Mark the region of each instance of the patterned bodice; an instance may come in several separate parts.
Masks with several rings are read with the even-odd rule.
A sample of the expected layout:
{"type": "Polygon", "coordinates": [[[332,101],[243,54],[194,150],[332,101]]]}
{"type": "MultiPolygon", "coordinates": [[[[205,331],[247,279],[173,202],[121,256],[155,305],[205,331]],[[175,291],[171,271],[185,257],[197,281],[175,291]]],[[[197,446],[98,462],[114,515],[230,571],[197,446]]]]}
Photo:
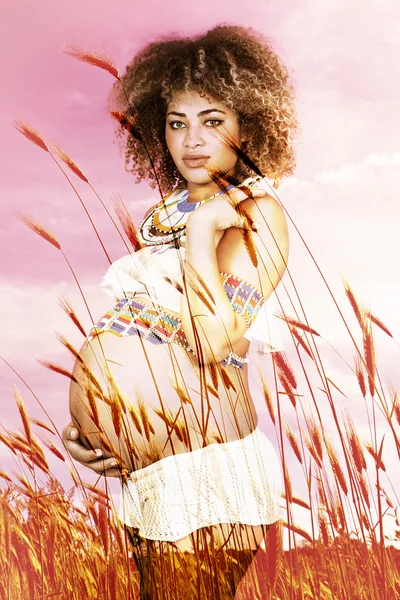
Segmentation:
{"type": "MultiPolygon", "coordinates": [[[[114,299],[121,299],[126,295],[135,294],[135,298],[145,297],[167,309],[179,314],[182,284],[182,264],[185,254],[185,248],[181,246],[177,249],[171,244],[157,246],[146,246],[133,254],[125,256],[114,262],[109,268],[100,284],[100,288],[114,299]]],[[[283,346],[270,307],[272,299],[268,299],[261,307],[254,321],[243,336],[250,341],[251,348],[261,353],[282,350],[283,346]]]]}

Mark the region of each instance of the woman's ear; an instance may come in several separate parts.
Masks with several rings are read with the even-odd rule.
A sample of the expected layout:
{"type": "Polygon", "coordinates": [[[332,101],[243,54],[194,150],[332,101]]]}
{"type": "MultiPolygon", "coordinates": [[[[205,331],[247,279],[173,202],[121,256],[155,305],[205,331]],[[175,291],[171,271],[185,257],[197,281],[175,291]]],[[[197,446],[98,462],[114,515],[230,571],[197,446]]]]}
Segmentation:
{"type": "Polygon", "coordinates": [[[241,124],[240,135],[241,142],[241,146],[248,144],[249,140],[249,136],[248,132],[244,126],[245,125],[241,124]]]}
{"type": "Polygon", "coordinates": [[[246,151],[246,149],[250,141],[247,136],[246,136],[241,139],[241,146],[242,150],[246,151]]]}
{"type": "Polygon", "coordinates": [[[242,116],[239,113],[239,129],[240,141],[241,145],[245,144],[249,142],[249,133],[247,130],[246,124],[242,116]]]}

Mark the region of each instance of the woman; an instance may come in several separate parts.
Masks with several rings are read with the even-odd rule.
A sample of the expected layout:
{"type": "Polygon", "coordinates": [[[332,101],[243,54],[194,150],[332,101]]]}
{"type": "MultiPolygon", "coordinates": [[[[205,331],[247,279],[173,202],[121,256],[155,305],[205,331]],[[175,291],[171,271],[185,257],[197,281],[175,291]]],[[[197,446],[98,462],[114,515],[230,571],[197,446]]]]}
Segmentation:
{"type": "Polygon", "coordinates": [[[257,416],[249,390],[247,358],[250,346],[264,353],[273,349],[265,303],[278,284],[286,268],[288,253],[287,224],[280,204],[269,195],[263,178],[252,179],[257,171],[277,181],[294,169],[292,139],[297,125],[287,73],[262,35],[238,26],[219,26],[193,39],[172,39],[151,43],[137,54],[112,92],[113,109],[122,114],[120,134],[126,133],[125,162],[140,179],[148,179],[152,188],[158,185],[165,197],[147,212],[138,231],[141,250],[112,264],[101,287],[120,301],[92,329],[76,361],[70,393],[71,424],[63,430],[64,443],[74,458],[99,473],[122,477],[123,501],[120,516],[130,534],[141,579],[141,598],[233,598],[239,583],[272,522],[279,519],[280,472],[278,457],[268,439],[257,426],[257,416]]]}

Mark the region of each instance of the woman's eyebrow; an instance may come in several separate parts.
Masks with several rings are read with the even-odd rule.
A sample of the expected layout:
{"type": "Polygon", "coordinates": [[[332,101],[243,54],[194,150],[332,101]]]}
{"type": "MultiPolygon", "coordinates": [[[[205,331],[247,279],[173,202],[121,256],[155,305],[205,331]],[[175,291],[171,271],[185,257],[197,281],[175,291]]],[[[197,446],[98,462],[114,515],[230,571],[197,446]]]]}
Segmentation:
{"type": "MultiPolygon", "coordinates": [[[[200,112],[199,112],[197,116],[201,116],[214,112],[219,112],[223,114],[227,114],[225,112],[219,109],[213,108],[209,109],[207,109],[200,112]]],[[[186,115],[187,114],[174,111],[171,111],[167,113],[167,117],[169,115],[174,115],[182,117],[186,117],[186,115]]]]}

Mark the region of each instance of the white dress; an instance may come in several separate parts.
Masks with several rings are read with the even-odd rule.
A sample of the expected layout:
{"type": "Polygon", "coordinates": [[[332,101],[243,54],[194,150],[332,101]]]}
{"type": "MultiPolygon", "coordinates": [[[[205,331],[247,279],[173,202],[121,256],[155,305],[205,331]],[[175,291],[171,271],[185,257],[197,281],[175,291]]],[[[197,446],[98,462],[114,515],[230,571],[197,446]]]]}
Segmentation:
{"type": "MultiPolygon", "coordinates": [[[[240,523],[256,525],[273,523],[280,518],[280,501],[282,486],[280,461],[272,444],[266,435],[257,427],[250,434],[243,438],[231,442],[210,444],[204,448],[169,456],[132,473],[123,485],[119,518],[129,526],[137,528],[142,537],[155,540],[175,541],[200,528],[219,523],[240,523]]],[[[122,257],[110,266],[100,285],[104,292],[117,300],[132,293],[140,297],[147,297],[165,308],[180,313],[180,293],[175,284],[182,285],[181,264],[185,250],[182,246],[178,251],[173,245],[146,246],[134,254],[122,257]]],[[[284,349],[267,299],[244,337],[250,341],[249,350],[265,353],[284,349]]]]}

